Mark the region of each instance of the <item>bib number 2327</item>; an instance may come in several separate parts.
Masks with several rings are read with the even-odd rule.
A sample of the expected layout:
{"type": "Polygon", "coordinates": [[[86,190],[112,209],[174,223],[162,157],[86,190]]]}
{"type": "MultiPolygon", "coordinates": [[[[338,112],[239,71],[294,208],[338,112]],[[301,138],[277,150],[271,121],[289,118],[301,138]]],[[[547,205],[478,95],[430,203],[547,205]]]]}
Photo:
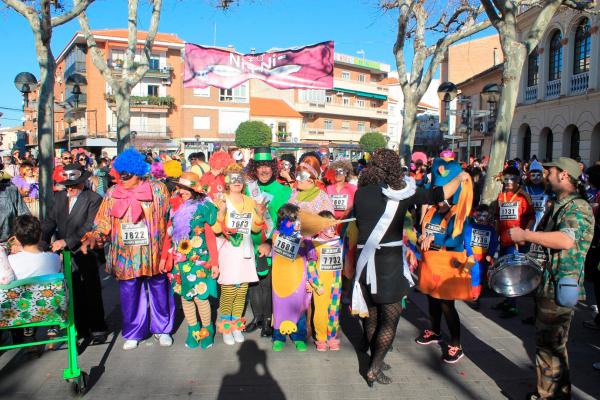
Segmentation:
{"type": "Polygon", "coordinates": [[[135,246],[133,245],[145,246],[149,244],[149,237],[147,225],[141,220],[138,224],[128,223],[122,223],[121,226],[122,241],[125,246],[135,246]]]}

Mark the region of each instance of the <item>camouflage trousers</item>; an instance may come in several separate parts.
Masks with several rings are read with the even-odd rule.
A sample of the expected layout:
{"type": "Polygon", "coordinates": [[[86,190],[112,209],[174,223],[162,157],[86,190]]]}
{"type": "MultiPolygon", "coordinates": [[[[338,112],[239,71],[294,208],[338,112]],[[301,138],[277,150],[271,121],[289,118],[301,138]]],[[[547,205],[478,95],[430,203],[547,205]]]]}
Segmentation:
{"type": "Polygon", "coordinates": [[[571,387],[567,349],[568,334],[573,314],[573,309],[560,306],[552,299],[536,297],[536,319],[535,323],[536,339],[536,361],[537,391],[541,399],[571,399],[571,387]]]}

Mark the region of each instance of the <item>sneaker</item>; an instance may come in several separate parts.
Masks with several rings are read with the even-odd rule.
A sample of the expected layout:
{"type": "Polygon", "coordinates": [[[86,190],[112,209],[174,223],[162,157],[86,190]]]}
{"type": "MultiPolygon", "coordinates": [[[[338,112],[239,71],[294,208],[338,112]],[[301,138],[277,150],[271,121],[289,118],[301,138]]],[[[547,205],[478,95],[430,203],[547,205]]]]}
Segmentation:
{"type": "Polygon", "coordinates": [[[422,335],[416,338],[415,342],[422,345],[428,345],[434,343],[440,343],[442,339],[441,335],[439,335],[434,332],[430,330],[425,330],[422,335]]]}
{"type": "Polygon", "coordinates": [[[589,329],[596,330],[600,330],[600,324],[599,326],[593,318],[592,320],[588,320],[583,322],[583,326],[589,329]]]}
{"type": "Polygon", "coordinates": [[[305,352],[307,351],[307,347],[306,342],[302,341],[295,341],[294,343],[297,351],[301,352],[305,352]]]}
{"type": "Polygon", "coordinates": [[[128,350],[132,350],[138,347],[138,343],[140,343],[136,340],[126,340],[124,344],[123,345],[123,350],[127,351],[128,350]]]}
{"type": "Polygon", "coordinates": [[[339,351],[340,349],[340,340],[336,338],[331,338],[333,339],[329,339],[327,343],[330,351],[339,351]]]}
{"type": "Polygon", "coordinates": [[[230,331],[230,333],[223,333],[223,340],[225,344],[229,345],[233,345],[235,344],[235,340],[233,335],[230,331]]]}
{"type": "Polygon", "coordinates": [[[242,331],[238,330],[233,330],[232,333],[233,337],[235,342],[239,343],[243,343],[245,339],[243,334],[242,331]]]}
{"type": "Polygon", "coordinates": [[[464,354],[461,348],[459,347],[452,346],[448,346],[447,353],[443,356],[443,360],[447,363],[455,363],[460,360],[463,356],[464,354]]]}
{"type": "Polygon", "coordinates": [[[315,343],[317,351],[322,352],[326,352],[328,349],[327,343],[323,341],[316,341],[315,343]]]}
{"type": "Polygon", "coordinates": [[[275,340],[273,343],[272,347],[273,351],[278,352],[282,351],[284,347],[285,343],[286,342],[275,340]]]}
{"type": "Polygon", "coordinates": [[[171,335],[167,334],[155,334],[154,337],[157,341],[158,340],[161,347],[168,347],[172,346],[173,342],[171,335]]]}

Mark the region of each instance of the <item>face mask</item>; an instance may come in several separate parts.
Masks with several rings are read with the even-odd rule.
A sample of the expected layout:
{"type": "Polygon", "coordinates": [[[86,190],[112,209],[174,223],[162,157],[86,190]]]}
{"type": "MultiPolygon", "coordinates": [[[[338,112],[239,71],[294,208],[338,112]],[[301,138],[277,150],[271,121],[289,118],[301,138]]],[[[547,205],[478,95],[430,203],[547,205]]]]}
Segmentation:
{"type": "Polygon", "coordinates": [[[282,161],[282,169],[286,170],[290,170],[291,168],[291,163],[288,161],[282,161]]]}
{"type": "Polygon", "coordinates": [[[240,174],[228,174],[226,177],[226,183],[233,184],[244,184],[244,179],[242,175],[240,174]]]}
{"type": "Polygon", "coordinates": [[[310,174],[306,171],[301,171],[297,174],[296,179],[299,182],[309,181],[307,180],[312,179],[310,174]]]}
{"type": "Polygon", "coordinates": [[[70,181],[74,181],[81,177],[82,173],[80,170],[65,170],[67,171],[63,171],[61,175],[67,180],[70,181]]]}
{"type": "Polygon", "coordinates": [[[337,169],[336,170],[336,176],[346,176],[346,173],[344,169],[339,168],[337,169]]]}

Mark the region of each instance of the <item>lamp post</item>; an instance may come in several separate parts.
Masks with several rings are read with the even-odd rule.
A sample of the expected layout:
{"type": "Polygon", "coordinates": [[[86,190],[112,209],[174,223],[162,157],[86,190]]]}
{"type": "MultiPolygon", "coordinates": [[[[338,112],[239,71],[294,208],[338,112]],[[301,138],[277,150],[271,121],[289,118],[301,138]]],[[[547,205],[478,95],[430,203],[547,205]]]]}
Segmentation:
{"type": "MultiPolygon", "coordinates": [[[[448,132],[451,132],[450,127],[450,104],[456,97],[458,93],[458,89],[454,83],[447,81],[440,84],[437,91],[440,101],[444,103],[444,107],[446,115],[447,124],[447,128],[448,132]]],[[[454,135],[452,135],[452,150],[454,150],[454,135]]],[[[442,126],[440,126],[440,130],[442,130],[442,126]]]]}
{"type": "Polygon", "coordinates": [[[71,149],[71,126],[74,121],[74,114],[73,110],[68,110],[64,115],[63,119],[68,125],[68,135],[67,133],[68,141],[68,150],[70,153],[71,149]]]}
{"type": "Polygon", "coordinates": [[[131,148],[132,146],[135,150],[135,140],[137,135],[137,131],[132,131],[130,132],[131,142],[131,148]]]}
{"type": "Polygon", "coordinates": [[[489,118],[492,123],[495,119],[496,115],[495,114],[495,106],[500,99],[501,91],[501,86],[495,83],[491,83],[484,86],[482,90],[481,95],[483,101],[488,104],[488,108],[490,112],[489,118]]]}
{"type": "Polygon", "coordinates": [[[460,103],[464,104],[466,108],[464,113],[461,118],[461,123],[458,128],[458,132],[462,134],[461,135],[466,133],[467,137],[467,141],[466,162],[468,163],[471,152],[471,146],[472,124],[472,103],[470,99],[466,97],[461,96],[460,103]]]}
{"type": "Polygon", "coordinates": [[[33,74],[28,72],[20,72],[15,78],[14,83],[17,89],[22,93],[24,100],[24,104],[23,108],[28,108],[29,95],[32,91],[32,89],[38,84],[37,80],[33,74]]]}
{"type": "Polygon", "coordinates": [[[200,135],[195,135],[196,147],[198,149],[199,149],[200,135]]]}

